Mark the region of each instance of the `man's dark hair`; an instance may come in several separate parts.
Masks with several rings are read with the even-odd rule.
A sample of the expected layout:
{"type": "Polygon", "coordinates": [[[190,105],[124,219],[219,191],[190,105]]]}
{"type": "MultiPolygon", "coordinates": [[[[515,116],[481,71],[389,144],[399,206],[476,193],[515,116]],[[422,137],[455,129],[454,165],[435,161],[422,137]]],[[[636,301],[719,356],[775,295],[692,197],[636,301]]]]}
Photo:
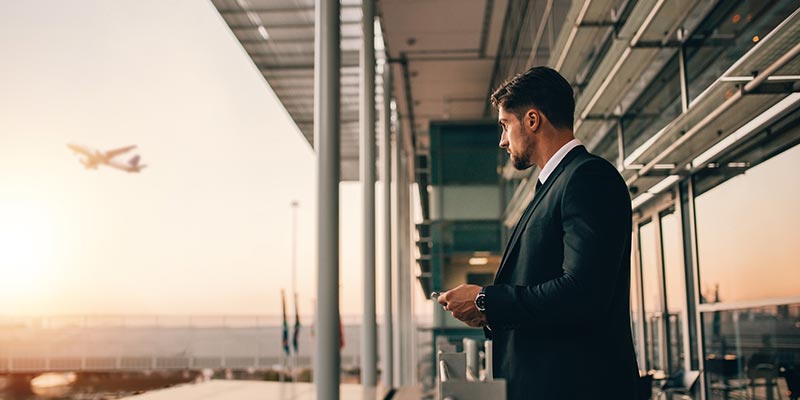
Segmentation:
{"type": "Polygon", "coordinates": [[[526,111],[533,106],[544,114],[554,127],[561,129],[566,128],[572,130],[575,106],[573,90],[567,80],[556,71],[547,67],[540,66],[532,68],[509,79],[500,85],[491,95],[491,103],[497,109],[501,107],[506,111],[515,114],[518,119],[522,120],[526,111]]]}

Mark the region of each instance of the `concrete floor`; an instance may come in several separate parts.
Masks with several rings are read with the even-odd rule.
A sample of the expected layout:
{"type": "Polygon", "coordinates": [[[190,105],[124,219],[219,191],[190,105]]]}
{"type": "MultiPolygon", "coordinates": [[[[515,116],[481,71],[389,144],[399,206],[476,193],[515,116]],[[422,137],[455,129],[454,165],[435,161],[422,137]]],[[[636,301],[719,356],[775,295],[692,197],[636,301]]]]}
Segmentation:
{"type": "MultiPolygon", "coordinates": [[[[232,380],[211,380],[204,383],[180,385],[173,387],[154,391],[126,398],[126,400],[182,400],[186,399],[209,400],[238,400],[263,399],[286,400],[316,400],[314,385],[310,383],[289,383],[258,381],[232,380]]],[[[381,388],[372,388],[368,389],[356,384],[342,384],[340,388],[340,400],[383,400],[387,392],[381,388]]]]}

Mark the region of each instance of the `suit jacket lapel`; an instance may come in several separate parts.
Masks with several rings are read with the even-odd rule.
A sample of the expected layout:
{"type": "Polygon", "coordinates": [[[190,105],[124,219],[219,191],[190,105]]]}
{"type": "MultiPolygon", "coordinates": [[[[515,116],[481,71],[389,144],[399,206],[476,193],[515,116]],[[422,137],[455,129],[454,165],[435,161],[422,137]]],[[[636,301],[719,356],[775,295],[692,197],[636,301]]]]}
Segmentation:
{"type": "Polygon", "coordinates": [[[570,151],[559,164],[539,190],[535,193],[534,197],[525,212],[521,217],[513,232],[504,252],[497,274],[495,276],[495,283],[500,276],[505,266],[509,256],[515,247],[524,228],[528,223],[534,211],[558,177],[568,163],[581,151],[585,152],[584,146],[579,146],[570,151]]]}
{"type": "Polygon", "coordinates": [[[502,266],[506,259],[508,255],[511,248],[512,243],[514,243],[517,236],[523,225],[523,221],[528,220],[528,216],[531,212],[534,204],[541,195],[543,191],[544,185],[543,185],[537,189],[533,197],[526,208],[515,226],[509,239],[506,244],[501,261],[500,266],[502,266]]]}

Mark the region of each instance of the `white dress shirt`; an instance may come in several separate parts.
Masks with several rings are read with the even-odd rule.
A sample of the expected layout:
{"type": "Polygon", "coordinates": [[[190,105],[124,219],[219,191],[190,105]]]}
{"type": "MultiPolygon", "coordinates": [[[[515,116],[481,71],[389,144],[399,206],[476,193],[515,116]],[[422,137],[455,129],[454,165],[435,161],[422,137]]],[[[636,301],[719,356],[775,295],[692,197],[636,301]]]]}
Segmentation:
{"type": "Polygon", "coordinates": [[[546,163],[539,174],[538,179],[541,184],[545,183],[547,179],[561,162],[566,155],[574,148],[582,145],[582,143],[576,138],[563,145],[546,163]]]}

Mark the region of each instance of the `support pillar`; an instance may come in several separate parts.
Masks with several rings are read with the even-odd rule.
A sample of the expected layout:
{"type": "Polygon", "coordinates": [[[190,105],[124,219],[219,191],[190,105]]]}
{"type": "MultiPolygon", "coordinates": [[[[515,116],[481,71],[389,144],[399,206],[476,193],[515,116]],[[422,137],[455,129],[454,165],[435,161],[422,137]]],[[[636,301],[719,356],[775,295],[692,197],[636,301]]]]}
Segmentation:
{"type": "Polygon", "coordinates": [[[377,378],[376,277],[375,222],[375,138],[375,66],[374,33],[374,0],[362,0],[362,23],[363,41],[360,64],[361,68],[360,115],[360,172],[363,194],[363,238],[364,242],[363,257],[363,307],[361,363],[361,382],[363,386],[375,387],[377,378]]]}
{"type": "Polygon", "coordinates": [[[341,363],[339,326],[340,322],[339,301],[339,190],[340,168],[340,39],[339,0],[317,0],[315,8],[314,129],[314,146],[317,152],[318,198],[317,222],[318,226],[317,277],[316,348],[314,379],[317,399],[339,400],[340,373],[341,363]]]}
{"type": "Polygon", "coordinates": [[[381,172],[384,182],[383,188],[384,192],[384,217],[385,223],[383,235],[384,249],[384,271],[383,275],[384,279],[383,286],[384,294],[384,346],[382,358],[382,381],[385,388],[389,389],[394,388],[393,328],[392,263],[392,247],[391,200],[391,107],[392,89],[391,66],[387,61],[384,67],[384,89],[383,130],[381,138],[381,172]]]}

